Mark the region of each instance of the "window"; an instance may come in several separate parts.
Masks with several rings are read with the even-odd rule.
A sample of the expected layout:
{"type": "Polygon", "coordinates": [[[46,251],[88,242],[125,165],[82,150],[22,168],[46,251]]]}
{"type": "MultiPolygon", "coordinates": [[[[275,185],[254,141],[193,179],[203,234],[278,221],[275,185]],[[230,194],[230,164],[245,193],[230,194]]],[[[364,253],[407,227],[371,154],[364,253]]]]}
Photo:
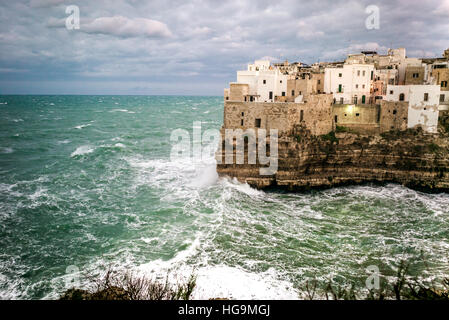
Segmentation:
{"type": "Polygon", "coordinates": [[[255,119],[255,126],[256,128],[260,128],[261,126],[261,119],[255,119]]]}
{"type": "Polygon", "coordinates": [[[295,94],[295,90],[292,90],[291,93],[292,96],[296,95],[295,94]]]}
{"type": "Polygon", "coordinates": [[[399,101],[404,101],[405,100],[405,96],[404,93],[401,93],[399,96],[399,101]]]}
{"type": "Polygon", "coordinates": [[[442,81],[441,83],[441,87],[447,87],[448,86],[448,82],[446,81],[442,81]]]}
{"type": "Polygon", "coordinates": [[[299,95],[302,95],[302,91],[301,92],[300,90],[299,95]]]}
{"type": "Polygon", "coordinates": [[[342,73],[339,73],[339,77],[341,78],[342,77],[342,73]]]}
{"type": "Polygon", "coordinates": [[[367,75],[366,74],[366,71],[363,71],[363,76],[367,75]]]}
{"type": "Polygon", "coordinates": [[[269,93],[269,99],[272,100],[273,98],[273,93],[271,90],[269,93]]]}
{"type": "Polygon", "coordinates": [[[280,80],[280,83],[282,83],[282,80],[280,80]]]}
{"type": "Polygon", "coordinates": [[[362,85],[362,88],[365,89],[365,85],[362,85]]]}
{"type": "Polygon", "coordinates": [[[428,101],[429,95],[428,93],[424,93],[424,101],[428,101]]]}
{"type": "Polygon", "coordinates": [[[321,80],[319,78],[318,83],[319,84],[321,84],[321,80]]]}
{"type": "Polygon", "coordinates": [[[338,88],[338,92],[341,93],[342,91],[342,84],[339,84],[338,88]]]}
{"type": "Polygon", "coordinates": [[[397,114],[397,110],[393,110],[393,115],[396,115],[397,114]]]}
{"type": "Polygon", "coordinates": [[[446,95],[442,94],[440,96],[440,102],[444,102],[445,98],[445,96],[446,95]]]}
{"type": "Polygon", "coordinates": [[[304,119],[304,112],[302,109],[300,112],[300,121],[301,123],[304,119]]]}
{"type": "Polygon", "coordinates": [[[413,78],[419,78],[419,73],[413,73],[413,78]]]}
{"type": "Polygon", "coordinates": [[[318,90],[318,94],[322,93],[321,92],[321,90],[318,90]]]}
{"type": "Polygon", "coordinates": [[[391,95],[395,93],[394,92],[393,90],[390,90],[390,93],[391,95]]]}
{"type": "Polygon", "coordinates": [[[356,117],[359,117],[361,115],[358,113],[356,113],[356,117]]]}
{"type": "Polygon", "coordinates": [[[358,89],[359,85],[357,83],[356,85],[356,89],[358,89]]]}
{"type": "Polygon", "coordinates": [[[266,84],[266,80],[263,80],[263,84],[266,84]]]}
{"type": "Polygon", "coordinates": [[[242,112],[241,114],[242,118],[244,116],[244,112],[242,112]]]}
{"type": "Polygon", "coordinates": [[[360,70],[357,71],[357,76],[360,76],[360,70]]]}
{"type": "Polygon", "coordinates": [[[241,126],[245,125],[244,124],[244,120],[242,118],[241,122],[241,126]]]}
{"type": "Polygon", "coordinates": [[[282,96],[285,96],[287,94],[284,92],[282,92],[282,96]]]}
{"type": "Polygon", "coordinates": [[[335,123],[338,123],[338,117],[339,116],[335,115],[335,123]]]}

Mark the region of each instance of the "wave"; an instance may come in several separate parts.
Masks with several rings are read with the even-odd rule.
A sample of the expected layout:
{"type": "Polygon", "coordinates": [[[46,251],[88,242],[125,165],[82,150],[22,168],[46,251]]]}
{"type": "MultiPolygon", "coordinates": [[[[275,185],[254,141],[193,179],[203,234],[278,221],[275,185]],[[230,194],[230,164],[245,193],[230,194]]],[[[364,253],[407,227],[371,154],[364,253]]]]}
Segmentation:
{"type": "Polygon", "coordinates": [[[96,149],[92,147],[87,145],[84,145],[79,147],[73,152],[72,151],[71,157],[74,157],[91,153],[96,149]]]}
{"type": "Polygon", "coordinates": [[[93,125],[91,124],[82,124],[84,125],[79,125],[73,128],[76,129],[80,129],[93,125]]]}

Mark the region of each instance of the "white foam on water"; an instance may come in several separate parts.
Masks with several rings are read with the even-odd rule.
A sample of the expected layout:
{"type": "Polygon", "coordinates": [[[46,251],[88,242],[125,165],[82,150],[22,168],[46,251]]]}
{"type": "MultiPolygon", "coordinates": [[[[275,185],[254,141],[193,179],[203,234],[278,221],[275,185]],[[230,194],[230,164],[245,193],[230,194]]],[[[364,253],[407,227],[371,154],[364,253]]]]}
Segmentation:
{"type": "Polygon", "coordinates": [[[121,148],[126,148],[126,145],[125,145],[121,143],[117,143],[113,146],[121,148]]]}
{"type": "Polygon", "coordinates": [[[72,141],[67,139],[65,140],[58,141],[58,144],[67,144],[71,142],[72,141]]]}
{"type": "Polygon", "coordinates": [[[228,179],[230,178],[223,178],[219,180],[223,185],[225,187],[236,190],[237,191],[245,194],[252,197],[263,197],[267,195],[264,191],[253,188],[248,184],[239,182],[236,178],[228,179]]]}
{"type": "Polygon", "coordinates": [[[92,125],[90,124],[82,124],[84,125],[79,125],[74,127],[74,129],[81,129],[92,125]]]}
{"type": "MultiPolygon", "coordinates": [[[[193,274],[197,276],[197,286],[193,294],[193,299],[227,298],[232,299],[299,299],[298,292],[293,288],[291,283],[280,279],[276,271],[272,268],[265,272],[261,273],[255,273],[249,272],[237,267],[232,267],[224,265],[196,267],[187,263],[188,258],[196,254],[201,245],[200,237],[197,237],[188,248],[180,252],[173,258],[167,261],[158,260],[142,265],[137,268],[138,273],[151,278],[152,273],[162,277],[167,274],[171,283],[181,282],[187,280],[189,276],[193,274]]],[[[151,240],[145,239],[148,244],[151,240]]]]}
{"type": "Polygon", "coordinates": [[[33,194],[29,195],[29,199],[33,201],[34,201],[43,196],[46,196],[47,194],[48,189],[39,187],[33,194]]]}
{"type": "Polygon", "coordinates": [[[80,156],[78,155],[83,155],[91,153],[96,149],[92,147],[87,145],[84,145],[79,147],[73,152],[72,151],[71,157],[80,156]]]}
{"type": "Polygon", "coordinates": [[[247,300],[292,300],[299,299],[298,293],[292,286],[290,282],[279,280],[276,271],[271,268],[266,272],[262,273],[251,273],[236,267],[222,266],[210,266],[201,268],[197,272],[197,286],[194,292],[194,299],[226,298],[230,299],[247,300]]]}
{"type": "Polygon", "coordinates": [[[6,154],[9,154],[14,152],[14,149],[9,147],[3,147],[5,148],[0,148],[1,152],[0,150],[0,153],[6,154]]]}

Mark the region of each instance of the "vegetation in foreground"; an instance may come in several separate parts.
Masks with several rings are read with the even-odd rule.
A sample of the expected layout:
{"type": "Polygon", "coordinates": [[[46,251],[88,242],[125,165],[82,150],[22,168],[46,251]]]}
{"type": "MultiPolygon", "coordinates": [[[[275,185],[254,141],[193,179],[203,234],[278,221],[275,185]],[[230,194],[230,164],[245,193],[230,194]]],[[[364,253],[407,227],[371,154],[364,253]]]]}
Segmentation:
{"type": "MultiPolygon", "coordinates": [[[[190,300],[196,287],[196,276],[193,274],[183,282],[174,284],[170,283],[167,276],[164,281],[150,279],[146,277],[136,275],[130,272],[120,273],[109,269],[104,276],[97,279],[89,277],[92,285],[90,290],[72,288],[66,291],[59,299],[64,300],[190,300]]],[[[364,283],[358,286],[343,286],[330,282],[322,286],[315,280],[306,282],[302,290],[303,294],[302,298],[309,300],[422,300],[449,300],[449,277],[437,286],[432,283],[425,283],[416,277],[407,276],[409,266],[406,262],[401,262],[394,282],[385,284],[378,289],[367,290],[364,283]]],[[[228,300],[220,297],[218,300],[228,300]]]]}
{"type": "Polygon", "coordinates": [[[167,276],[164,281],[152,279],[129,272],[122,273],[108,269],[104,275],[97,279],[88,275],[88,279],[91,283],[91,289],[81,289],[73,288],[68,290],[61,296],[60,300],[190,300],[193,292],[196,286],[196,276],[192,274],[185,282],[174,284],[170,283],[167,276]]]}
{"type": "Polygon", "coordinates": [[[378,289],[373,289],[369,290],[362,285],[358,287],[350,286],[350,287],[335,285],[330,282],[322,288],[318,288],[318,281],[306,281],[305,290],[305,299],[312,300],[318,299],[335,300],[445,300],[449,300],[449,278],[444,280],[439,286],[432,283],[425,283],[417,277],[412,278],[407,275],[409,266],[406,262],[401,262],[398,269],[395,281],[392,283],[388,283],[382,286],[378,289]]]}

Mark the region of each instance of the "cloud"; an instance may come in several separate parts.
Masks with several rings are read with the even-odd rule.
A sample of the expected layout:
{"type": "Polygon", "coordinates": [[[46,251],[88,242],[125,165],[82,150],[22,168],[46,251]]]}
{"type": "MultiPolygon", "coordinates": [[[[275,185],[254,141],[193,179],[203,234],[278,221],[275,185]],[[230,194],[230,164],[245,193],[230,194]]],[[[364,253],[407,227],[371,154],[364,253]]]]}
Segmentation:
{"type": "Polygon", "coordinates": [[[386,53],[388,48],[379,44],[375,42],[370,42],[366,43],[354,43],[347,47],[336,50],[329,51],[324,53],[321,57],[329,60],[336,59],[344,57],[349,54],[354,53],[359,53],[362,51],[375,51],[379,53],[386,53]]]}
{"type": "Polygon", "coordinates": [[[273,61],[299,61],[309,64],[318,61],[341,61],[350,53],[356,53],[362,50],[376,50],[384,53],[388,47],[406,47],[408,56],[440,56],[449,45],[449,0],[401,0],[395,1],[379,0],[374,4],[380,7],[380,30],[366,30],[366,7],[373,3],[369,0],[327,0],[317,1],[295,0],[260,1],[242,0],[196,0],[192,1],[170,0],[95,0],[16,0],[12,1],[0,1],[0,18],[4,27],[0,32],[0,93],[27,93],[32,87],[33,93],[77,93],[200,94],[222,94],[222,88],[236,79],[236,70],[245,69],[247,63],[264,56],[273,61]],[[79,30],[66,30],[65,25],[65,5],[79,5],[81,22],[79,30]],[[135,91],[136,83],[152,83],[148,88],[135,91]]]}
{"type": "Polygon", "coordinates": [[[154,38],[162,38],[171,37],[172,34],[167,25],[159,21],[142,18],[136,18],[132,19],[121,16],[114,16],[112,17],[103,17],[97,18],[90,23],[81,25],[81,30],[87,33],[111,35],[121,37],[138,37],[140,36],[154,38]]]}
{"type": "Polygon", "coordinates": [[[319,29],[317,30],[310,24],[305,23],[307,22],[301,21],[297,24],[298,30],[296,34],[297,38],[309,39],[313,39],[319,37],[321,37],[325,35],[323,31],[319,29]]]}
{"type": "Polygon", "coordinates": [[[65,2],[63,1],[65,0],[31,0],[30,3],[30,7],[34,8],[38,7],[40,8],[44,8],[59,5],[65,2]]]}
{"type": "Polygon", "coordinates": [[[56,28],[65,27],[66,23],[66,18],[59,19],[51,17],[48,21],[47,20],[46,26],[50,28],[56,28]]]}

